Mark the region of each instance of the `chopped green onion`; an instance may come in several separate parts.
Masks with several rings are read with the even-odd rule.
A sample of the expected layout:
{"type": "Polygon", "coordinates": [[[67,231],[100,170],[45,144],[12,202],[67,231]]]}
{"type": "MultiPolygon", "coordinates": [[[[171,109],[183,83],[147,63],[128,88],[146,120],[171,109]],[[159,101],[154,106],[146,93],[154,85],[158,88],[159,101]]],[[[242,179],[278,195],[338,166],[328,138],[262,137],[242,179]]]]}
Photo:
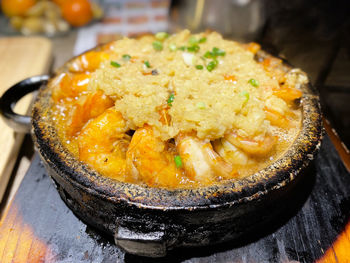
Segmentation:
{"type": "Polygon", "coordinates": [[[203,43],[206,42],[207,38],[205,37],[203,37],[198,40],[196,37],[192,36],[191,38],[190,36],[189,42],[188,40],[189,44],[194,45],[199,43],[203,43]]]}
{"type": "Polygon", "coordinates": [[[154,49],[158,51],[161,51],[163,49],[163,45],[162,42],[158,41],[154,41],[152,44],[154,49]]]}
{"type": "Polygon", "coordinates": [[[207,51],[204,55],[205,58],[212,58],[213,57],[213,53],[209,51],[207,51]]]}
{"type": "Polygon", "coordinates": [[[216,47],[215,47],[211,50],[213,51],[207,51],[204,55],[205,58],[216,58],[218,56],[225,56],[226,52],[216,47]]]}
{"type": "Polygon", "coordinates": [[[172,43],[172,44],[169,45],[169,49],[172,51],[176,51],[177,49],[176,45],[172,43]]]}
{"type": "Polygon", "coordinates": [[[122,56],[123,60],[128,61],[131,59],[131,56],[127,54],[125,54],[122,56]]]}
{"type": "Polygon", "coordinates": [[[169,34],[165,32],[158,32],[157,34],[156,32],[155,38],[158,40],[162,41],[169,37],[169,34]]]}
{"type": "Polygon", "coordinates": [[[151,66],[149,62],[150,61],[144,61],[144,65],[148,68],[152,67],[151,66]]]}
{"type": "Polygon", "coordinates": [[[111,65],[117,68],[121,67],[121,66],[118,62],[112,61],[111,60],[110,65],[111,65]]]}
{"type": "Polygon", "coordinates": [[[198,102],[196,105],[197,108],[201,109],[205,109],[206,108],[206,104],[203,102],[198,102]]]}
{"type": "Polygon", "coordinates": [[[190,52],[198,52],[200,48],[198,45],[195,45],[187,47],[187,51],[190,52]]]}
{"type": "Polygon", "coordinates": [[[177,156],[174,156],[174,160],[177,168],[181,168],[183,166],[181,158],[179,155],[175,155],[177,156]]]}
{"type": "Polygon", "coordinates": [[[188,42],[189,42],[189,44],[193,45],[198,43],[198,40],[193,36],[191,36],[188,42]]]}
{"type": "Polygon", "coordinates": [[[242,91],[239,95],[243,97],[245,97],[245,99],[243,103],[245,103],[243,104],[247,103],[250,97],[249,93],[246,91],[242,91]]]}
{"type": "Polygon", "coordinates": [[[201,65],[196,65],[196,67],[195,65],[196,69],[202,70],[203,68],[203,66],[201,65]]]}
{"type": "Polygon", "coordinates": [[[212,51],[212,52],[214,55],[215,56],[225,56],[226,52],[216,47],[214,47],[212,51]]]}
{"type": "Polygon", "coordinates": [[[247,82],[250,83],[252,86],[257,87],[259,86],[259,82],[258,81],[254,79],[251,79],[247,82]]]}
{"type": "Polygon", "coordinates": [[[177,49],[184,51],[186,50],[186,47],[184,46],[182,46],[177,49]]]}
{"type": "Polygon", "coordinates": [[[205,37],[203,37],[199,39],[198,43],[202,43],[206,42],[207,38],[205,37]]]}
{"type": "Polygon", "coordinates": [[[172,107],[170,106],[172,106],[172,102],[174,101],[175,97],[176,96],[172,93],[171,93],[167,101],[168,106],[172,107]]]}
{"type": "Polygon", "coordinates": [[[215,60],[213,60],[209,62],[206,67],[209,72],[210,72],[217,66],[218,62],[215,60]]]}

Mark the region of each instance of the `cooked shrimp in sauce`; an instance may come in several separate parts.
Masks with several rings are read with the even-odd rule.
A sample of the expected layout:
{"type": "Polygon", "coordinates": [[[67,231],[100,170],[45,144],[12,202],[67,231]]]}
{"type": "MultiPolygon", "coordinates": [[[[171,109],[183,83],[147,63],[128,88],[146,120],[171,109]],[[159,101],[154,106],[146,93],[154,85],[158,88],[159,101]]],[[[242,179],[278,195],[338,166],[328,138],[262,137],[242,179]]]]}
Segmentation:
{"type": "Polygon", "coordinates": [[[96,118],[87,123],[82,129],[77,137],[79,150],[79,156],[80,160],[96,168],[97,171],[109,177],[125,181],[126,153],[130,140],[125,133],[127,129],[125,121],[120,113],[112,109],[108,109],[96,118]]]}
{"type": "Polygon", "coordinates": [[[196,181],[204,183],[209,184],[215,181],[220,176],[226,179],[235,177],[235,173],[231,164],[223,160],[223,159],[219,154],[214,151],[212,146],[209,140],[200,140],[194,136],[188,135],[183,135],[181,134],[177,136],[176,141],[178,151],[182,159],[187,176],[196,181]]]}
{"type": "Polygon", "coordinates": [[[302,119],[300,101],[303,95],[301,87],[309,81],[301,70],[287,68],[280,60],[264,53],[260,59],[254,60],[261,53],[259,44],[253,43],[244,45],[223,39],[215,32],[192,35],[186,30],[170,37],[166,34],[144,37],[138,40],[125,38],[85,53],[72,60],[68,65],[52,82],[52,119],[62,143],[75,157],[100,174],[118,181],[170,189],[210,186],[228,180],[237,180],[249,176],[266,167],[279,158],[294,141],[300,129],[302,119]]]}
{"type": "Polygon", "coordinates": [[[127,172],[131,175],[135,182],[141,181],[149,185],[173,187],[186,180],[182,167],[177,167],[174,161],[175,153],[171,148],[170,144],[161,140],[160,138],[155,136],[151,127],[146,125],[145,127],[137,129],[133,136],[126,155],[127,163],[127,172]]]}

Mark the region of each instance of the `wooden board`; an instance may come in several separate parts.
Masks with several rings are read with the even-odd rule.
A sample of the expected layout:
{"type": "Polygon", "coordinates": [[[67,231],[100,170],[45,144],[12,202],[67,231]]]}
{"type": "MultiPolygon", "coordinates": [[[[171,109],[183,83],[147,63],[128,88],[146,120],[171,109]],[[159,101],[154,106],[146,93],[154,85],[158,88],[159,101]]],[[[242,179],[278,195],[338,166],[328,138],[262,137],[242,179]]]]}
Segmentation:
{"type": "MultiPolygon", "coordinates": [[[[0,96],[11,86],[21,80],[32,76],[47,73],[49,65],[51,61],[52,45],[48,39],[39,37],[11,37],[7,38],[0,38],[0,96]]],[[[17,155],[23,140],[23,134],[17,134],[0,119],[0,143],[1,147],[0,156],[0,203],[6,188],[7,184],[16,160],[17,155]]],[[[16,106],[15,111],[22,114],[27,113],[32,98],[31,94],[22,99],[16,106]]]]}
{"type": "Polygon", "coordinates": [[[304,180],[298,185],[296,197],[286,204],[290,212],[279,218],[253,235],[238,241],[204,248],[178,249],[170,252],[166,258],[158,259],[149,259],[126,254],[114,245],[112,239],[102,234],[80,221],[67,207],[60,198],[53,184],[36,154],[28,171],[9,209],[0,224],[0,262],[72,262],[76,263],[83,262],[186,262],[190,263],[209,262],[251,262],[266,263],[281,262],[285,263],[334,262],[344,263],[349,262],[350,248],[350,175],[346,170],[328,136],[324,140],[319,154],[307,173],[303,173],[304,180]]]}

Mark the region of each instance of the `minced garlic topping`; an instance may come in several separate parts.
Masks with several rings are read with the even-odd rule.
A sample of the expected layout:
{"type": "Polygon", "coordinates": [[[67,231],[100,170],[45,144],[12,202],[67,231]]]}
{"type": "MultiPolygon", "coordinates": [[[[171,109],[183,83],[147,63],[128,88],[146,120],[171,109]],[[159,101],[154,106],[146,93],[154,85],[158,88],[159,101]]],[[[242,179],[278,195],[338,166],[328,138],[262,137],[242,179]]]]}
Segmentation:
{"type": "Polygon", "coordinates": [[[270,131],[270,123],[266,119],[264,109],[266,105],[282,114],[288,109],[285,101],[273,95],[272,89],[278,87],[278,82],[264,70],[263,66],[254,60],[254,54],[246,50],[238,43],[231,41],[225,40],[217,33],[203,33],[196,35],[192,35],[187,29],[177,34],[157,40],[152,35],[137,40],[126,38],[115,42],[111,48],[113,52],[110,60],[106,60],[93,74],[88,88],[93,90],[100,89],[115,100],[115,108],[122,114],[131,130],[149,124],[164,140],[175,137],[179,132],[197,132],[198,137],[212,140],[223,137],[225,133],[233,129],[241,136],[252,138],[263,135],[270,131]],[[210,56],[209,52],[217,52],[216,56],[210,56]]]}

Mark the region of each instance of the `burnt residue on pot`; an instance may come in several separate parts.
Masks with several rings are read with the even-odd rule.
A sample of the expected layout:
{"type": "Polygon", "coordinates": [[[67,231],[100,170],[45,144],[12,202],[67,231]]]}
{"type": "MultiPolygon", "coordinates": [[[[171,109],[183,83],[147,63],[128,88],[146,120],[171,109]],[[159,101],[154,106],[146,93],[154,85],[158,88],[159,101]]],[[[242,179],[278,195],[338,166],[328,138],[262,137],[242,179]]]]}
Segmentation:
{"type": "MultiPolygon", "coordinates": [[[[248,230],[260,225],[260,215],[267,220],[275,215],[272,211],[267,213],[265,208],[271,204],[281,202],[299,179],[301,172],[314,157],[319,148],[322,135],[321,115],[318,95],[310,85],[303,85],[303,96],[300,102],[303,116],[301,129],[299,135],[295,141],[283,156],[266,168],[251,176],[240,180],[230,180],[213,186],[193,189],[180,189],[172,190],[147,187],[139,185],[119,182],[100,175],[78,160],[61,145],[50,117],[51,98],[50,81],[47,86],[41,89],[33,109],[32,128],[33,139],[48,171],[55,182],[62,198],[73,211],[86,222],[114,236],[116,243],[131,253],[149,256],[165,256],[167,249],[180,246],[193,246],[213,244],[226,241],[240,236],[248,230]]],[[[66,68],[61,68],[58,73],[63,72],[66,68]]]]}

